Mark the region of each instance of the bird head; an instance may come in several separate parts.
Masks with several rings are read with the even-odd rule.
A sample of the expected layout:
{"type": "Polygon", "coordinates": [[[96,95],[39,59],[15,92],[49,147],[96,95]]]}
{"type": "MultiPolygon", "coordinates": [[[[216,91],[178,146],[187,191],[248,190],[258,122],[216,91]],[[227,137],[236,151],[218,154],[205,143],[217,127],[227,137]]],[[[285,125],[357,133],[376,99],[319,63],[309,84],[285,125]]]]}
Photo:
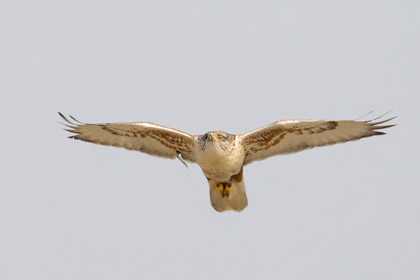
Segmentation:
{"type": "Polygon", "coordinates": [[[201,136],[200,141],[201,146],[202,150],[204,150],[208,147],[212,147],[216,149],[217,150],[228,152],[232,149],[233,145],[232,145],[235,138],[235,136],[221,131],[210,131],[212,132],[208,132],[201,136]]]}

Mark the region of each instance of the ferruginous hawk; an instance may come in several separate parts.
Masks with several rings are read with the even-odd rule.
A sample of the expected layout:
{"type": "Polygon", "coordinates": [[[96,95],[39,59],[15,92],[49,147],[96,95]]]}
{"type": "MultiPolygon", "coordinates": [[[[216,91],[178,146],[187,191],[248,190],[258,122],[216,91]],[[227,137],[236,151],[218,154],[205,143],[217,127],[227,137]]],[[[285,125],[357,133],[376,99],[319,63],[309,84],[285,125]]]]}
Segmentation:
{"type": "Polygon", "coordinates": [[[374,119],[368,121],[338,120],[281,120],[245,134],[235,135],[220,131],[213,131],[200,135],[193,135],[174,129],[147,122],[118,123],[89,124],[80,122],[70,115],[68,119],[59,112],[60,116],[66,121],[67,131],[74,133],[70,138],[105,145],[115,146],[146,153],[152,155],[173,159],[177,158],[185,165],[185,161],[198,164],[201,168],[209,183],[211,204],[216,211],[221,212],[229,210],[241,211],[248,205],[243,176],[243,166],[258,160],[262,160],[275,155],[295,153],[307,149],[355,140],[385,133],[380,130],[395,126],[384,124],[394,118],[383,120],[374,119]]]}

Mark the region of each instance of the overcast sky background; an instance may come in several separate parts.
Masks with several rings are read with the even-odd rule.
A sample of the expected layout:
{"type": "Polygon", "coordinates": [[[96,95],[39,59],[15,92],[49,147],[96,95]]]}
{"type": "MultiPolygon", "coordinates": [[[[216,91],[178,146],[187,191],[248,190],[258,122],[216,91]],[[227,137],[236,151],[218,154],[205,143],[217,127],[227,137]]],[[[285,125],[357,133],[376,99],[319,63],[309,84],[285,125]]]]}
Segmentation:
{"type": "Polygon", "coordinates": [[[0,280],[35,279],[329,279],[420,279],[419,105],[420,101],[420,1],[123,1],[4,1],[0,1],[0,115],[1,119],[0,200],[0,280]],[[375,109],[367,119],[378,116],[393,108],[388,117],[399,115],[387,135],[270,159],[247,166],[244,172],[250,206],[241,213],[217,213],[210,206],[207,181],[198,166],[191,164],[187,170],[179,161],[156,158],[139,153],[67,139],[56,112],[69,113],[86,122],[115,122],[150,121],[198,135],[213,130],[243,133],[281,119],[355,119],[375,109]]]}

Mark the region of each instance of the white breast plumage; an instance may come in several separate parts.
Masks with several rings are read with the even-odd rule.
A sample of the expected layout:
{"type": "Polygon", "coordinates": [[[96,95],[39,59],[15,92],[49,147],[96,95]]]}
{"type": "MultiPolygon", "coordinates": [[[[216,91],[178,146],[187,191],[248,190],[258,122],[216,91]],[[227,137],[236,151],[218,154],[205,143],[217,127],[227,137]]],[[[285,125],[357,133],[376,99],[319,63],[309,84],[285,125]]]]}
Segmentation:
{"type": "Polygon", "coordinates": [[[205,150],[200,149],[197,145],[195,153],[196,155],[196,162],[202,169],[207,178],[211,178],[220,181],[224,181],[228,180],[231,176],[238,173],[243,165],[245,153],[241,145],[237,144],[238,140],[236,137],[234,148],[228,153],[219,149],[217,145],[208,145],[205,150]]]}

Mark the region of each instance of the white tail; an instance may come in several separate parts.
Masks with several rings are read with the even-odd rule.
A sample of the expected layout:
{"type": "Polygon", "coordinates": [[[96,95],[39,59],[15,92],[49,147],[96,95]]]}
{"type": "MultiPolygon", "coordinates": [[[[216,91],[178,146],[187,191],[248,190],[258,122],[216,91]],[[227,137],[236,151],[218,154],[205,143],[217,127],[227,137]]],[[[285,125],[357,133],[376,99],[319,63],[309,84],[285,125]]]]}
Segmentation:
{"type": "Polygon", "coordinates": [[[209,179],[210,193],[210,198],[212,207],[218,212],[222,212],[230,210],[239,211],[239,212],[246,208],[248,204],[245,187],[243,179],[238,182],[234,180],[232,182],[232,191],[229,197],[222,197],[217,189],[215,181],[209,179]]]}

